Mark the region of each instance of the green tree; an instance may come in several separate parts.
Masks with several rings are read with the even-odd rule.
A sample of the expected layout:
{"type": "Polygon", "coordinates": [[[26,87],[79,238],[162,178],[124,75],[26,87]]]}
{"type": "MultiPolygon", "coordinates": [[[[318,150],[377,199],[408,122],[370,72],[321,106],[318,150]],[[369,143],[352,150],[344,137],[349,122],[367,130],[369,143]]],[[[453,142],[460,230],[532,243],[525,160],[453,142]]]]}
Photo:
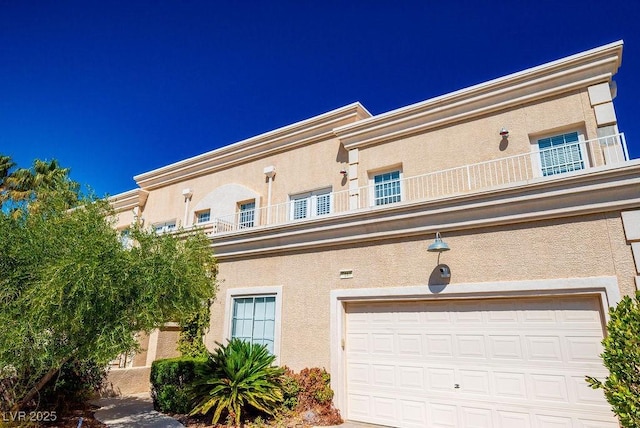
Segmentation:
{"type": "Polygon", "coordinates": [[[65,191],[56,191],[55,186],[37,194],[30,204],[20,206],[11,213],[0,211],[0,340],[0,378],[12,377],[12,403],[1,403],[17,409],[25,406],[68,360],[93,361],[103,365],[121,353],[136,350],[138,345],[134,338],[135,332],[148,332],[169,321],[185,322],[192,314],[199,313],[205,303],[214,297],[216,264],[206,237],[200,233],[185,234],[179,238],[133,227],[129,234],[135,243],[130,249],[123,246],[112,220],[115,214],[105,200],[83,199],[79,208],[69,209],[69,198],[65,191]]]}
{"type": "Polygon", "coordinates": [[[46,161],[35,159],[31,168],[20,168],[12,170],[16,165],[9,156],[0,155],[0,206],[8,203],[14,212],[18,207],[29,204],[33,207],[37,206],[37,201],[46,193],[55,192],[71,206],[77,205],[79,199],[79,184],[69,178],[70,169],[61,167],[56,160],[46,161]]]}
{"type": "Polygon", "coordinates": [[[602,355],[605,367],[609,370],[609,376],[603,381],[587,376],[587,382],[595,389],[603,388],[606,399],[612,407],[613,412],[618,416],[623,427],[634,428],[640,426],[640,292],[633,298],[625,296],[616,307],[609,309],[610,320],[607,325],[607,336],[603,341],[604,351],[602,355]]]}

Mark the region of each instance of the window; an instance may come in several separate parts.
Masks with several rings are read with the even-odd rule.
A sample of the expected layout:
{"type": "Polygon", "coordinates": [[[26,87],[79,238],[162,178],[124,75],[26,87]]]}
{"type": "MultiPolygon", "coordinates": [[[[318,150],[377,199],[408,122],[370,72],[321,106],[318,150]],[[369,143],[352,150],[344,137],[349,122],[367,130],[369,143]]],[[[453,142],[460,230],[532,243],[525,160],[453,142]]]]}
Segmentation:
{"type": "Polygon", "coordinates": [[[585,163],[583,155],[578,132],[572,132],[546,138],[538,139],[537,141],[540,152],[540,164],[543,177],[547,176],[585,169],[585,163]]]}
{"type": "Polygon", "coordinates": [[[231,338],[239,338],[248,342],[266,345],[269,352],[274,353],[276,309],[276,295],[265,296],[237,297],[233,299],[233,312],[231,324],[231,338]]]}
{"type": "Polygon", "coordinates": [[[153,224],[154,229],[157,234],[165,233],[175,231],[176,227],[176,222],[175,220],[171,220],[166,222],[153,224]]]}
{"type": "Polygon", "coordinates": [[[297,195],[291,197],[291,207],[290,218],[295,220],[323,215],[331,213],[332,207],[332,195],[330,189],[324,189],[324,190],[297,195]]]}
{"type": "Polygon", "coordinates": [[[202,223],[209,222],[210,220],[210,210],[203,210],[205,211],[196,212],[196,223],[202,223]]]}
{"type": "Polygon", "coordinates": [[[225,339],[238,338],[256,343],[264,343],[277,359],[280,352],[281,323],[282,315],[282,286],[276,285],[252,286],[254,287],[227,288],[224,309],[224,331],[225,339]]]}
{"type": "Polygon", "coordinates": [[[129,228],[125,228],[127,229],[120,230],[119,233],[120,233],[119,238],[121,244],[123,248],[127,249],[131,249],[133,246],[133,240],[131,236],[131,232],[129,228]]]}
{"type": "Polygon", "coordinates": [[[255,201],[251,201],[253,202],[241,203],[239,207],[240,212],[239,213],[239,220],[238,224],[239,228],[249,228],[254,226],[255,214],[255,201]]]}
{"type": "Polygon", "coordinates": [[[379,174],[374,176],[374,205],[383,205],[402,201],[401,199],[400,170],[379,174]]]}

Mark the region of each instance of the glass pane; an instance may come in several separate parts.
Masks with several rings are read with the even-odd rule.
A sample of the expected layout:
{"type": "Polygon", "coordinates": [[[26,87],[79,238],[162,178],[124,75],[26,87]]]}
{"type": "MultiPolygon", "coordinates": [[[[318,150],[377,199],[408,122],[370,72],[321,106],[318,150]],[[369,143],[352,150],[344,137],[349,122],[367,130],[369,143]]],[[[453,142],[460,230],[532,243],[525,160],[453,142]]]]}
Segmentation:
{"type": "Polygon", "coordinates": [[[265,299],[266,298],[262,297],[260,298],[256,298],[255,301],[254,318],[257,319],[263,320],[265,316],[265,299]]]}
{"type": "Polygon", "coordinates": [[[267,297],[265,298],[266,304],[266,312],[265,319],[271,320],[275,320],[275,296],[270,296],[272,297],[267,297]]]}
{"type": "Polygon", "coordinates": [[[261,320],[256,320],[255,322],[254,320],[253,331],[253,337],[254,341],[259,340],[264,338],[265,334],[265,321],[261,320]]]}
{"type": "Polygon", "coordinates": [[[240,205],[240,210],[239,227],[242,228],[254,227],[255,209],[255,202],[250,202],[240,205]]]}
{"type": "Polygon", "coordinates": [[[257,297],[238,298],[233,300],[233,313],[231,327],[231,338],[238,338],[254,343],[265,344],[272,354],[275,331],[275,296],[261,296],[257,297]]]}
{"type": "Polygon", "coordinates": [[[572,171],[584,169],[585,166],[579,142],[579,137],[577,132],[563,134],[538,140],[538,144],[540,151],[540,155],[541,167],[543,176],[547,176],[572,171]]]}
{"type": "Polygon", "coordinates": [[[305,199],[297,199],[293,201],[293,219],[297,219],[306,218],[307,216],[308,198],[303,198],[305,199]]]}
{"type": "Polygon", "coordinates": [[[329,214],[331,211],[331,193],[320,195],[317,196],[316,205],[316,215],[320,215],[329,214]]]}
{"type": "Polygon", "coordinates": [[[381,174],[374,177],[374,191],[375,205],[381,205],[398,202],[401,200],[401,196],[399,176],[399,171],[395,171],[393,172],[381,174]]]}

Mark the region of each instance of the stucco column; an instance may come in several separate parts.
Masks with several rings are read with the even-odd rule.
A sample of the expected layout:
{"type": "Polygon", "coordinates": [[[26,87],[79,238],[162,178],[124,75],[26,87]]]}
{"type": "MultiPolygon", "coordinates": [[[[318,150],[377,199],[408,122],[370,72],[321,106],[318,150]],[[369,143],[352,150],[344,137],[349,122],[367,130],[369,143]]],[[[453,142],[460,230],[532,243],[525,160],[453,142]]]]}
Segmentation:
{"type": "Polygon", "coordinates": [[[151,366],[153,362],[156,358],[157,353],[157,349],[159,334],[159,329],[155,329],[150,333],[149,337],[147,353],[146,366],[151,366]]]}
{"type": "Polygon", "coordinates": [[[640,210],[636,210],[632,211],[626,211],[622,212],[622,221],[626,239],[630,242],[634,260],[635,261],[636,275],[635,279],[636,283],[636,290],[640,289],[640,210]]]}
{"type": "Polygon", "coordinates": [[[349,151],[349,159],[348,157],[349,165],[348,169],[349,191],[349,206],[350,210],[354,210],[360,208],[359,199],[360,199],[359,190],[358,175],[359,153],[357,148],[356,148],[349,151]]]}

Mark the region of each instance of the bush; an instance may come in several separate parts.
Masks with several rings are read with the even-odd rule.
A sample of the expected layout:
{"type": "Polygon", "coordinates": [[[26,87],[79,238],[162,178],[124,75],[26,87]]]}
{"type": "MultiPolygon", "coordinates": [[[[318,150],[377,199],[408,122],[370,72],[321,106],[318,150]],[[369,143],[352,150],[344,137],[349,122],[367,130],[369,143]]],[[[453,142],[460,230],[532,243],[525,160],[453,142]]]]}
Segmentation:
{"type": "Polygon", "coordinates": [[[343,423],[339,411],[333,406],[332,401],[334,394],[330,386],[330,375],[325,369],[315,368],[305,368],[298,374],[285,367],[285,373],[281,379],[284,394],[285,406],[296,413],[302,414],[306,422],[316,424],[335,425],[343,423]]]}
{"type": "Polygon", "coordinates": [[[68,411],[70,405],[83,403],[97,394],[102,387],[106,379],[107,371],[103,365],[90,360],[83,361],[75,360],[71,360],[63,364],[57,376],[47,383],[41,392],[40,408],[54,408],[61,412],[68,411]]]}
{"type": "Polygon", "coordinates": [[[289,410],[293,410],[297,407],[298,403],[298,396],[300,392],[301,388],[298,382],[297,377],[294,372],[287,367],[284,368],[285,372],[280,381],[283,393],[283,405],[289,410]]]}
{"type": "Polygon", "coordinates": [[[167,413],[177,413],[184,414],[190,412],[192,407],[188,390],[191,384],[195,380],[197,367],[204,365],[206,360],[201,358],[183,357],[176,358],[156,360],[152,363],[150,379],[151,383],[151,394],[155,409],[167,413]]]}
{"type": "Polygon", "coordinates": [[[594,389],[603,388],[607,400],[618,417],[622,426],[628,428],[640,426],[640,292],[636,292],[635,300],[626,295],[617,306],[609,310],[610,320],[607,325],[608,335],[603,341],[604,351],[602,355],[605,367],[609,370],[609,375],[603,382],[592,377],[587,377],[587,381],[594,389]]]}
{"type": "Polygon", "coordinates": [[[210,354],[206,364],[199,368],[197,375],[198,379],[194,385],[193,392],[196,405],[190,415],[199,413],[205,415],[213,411],[212,424],[216,424],[224,413],[227,418],[233,420],[239,427],[243,413],[254,411],[262,412],[273,416],[284,399],[279,381],[284,372],[283,369],[272,365],[275,360],[275,356],[270,354],[265,345],[253,344],[237,339],[232,339],[226,346],[219,344],[215,352],[210,354]]]}

